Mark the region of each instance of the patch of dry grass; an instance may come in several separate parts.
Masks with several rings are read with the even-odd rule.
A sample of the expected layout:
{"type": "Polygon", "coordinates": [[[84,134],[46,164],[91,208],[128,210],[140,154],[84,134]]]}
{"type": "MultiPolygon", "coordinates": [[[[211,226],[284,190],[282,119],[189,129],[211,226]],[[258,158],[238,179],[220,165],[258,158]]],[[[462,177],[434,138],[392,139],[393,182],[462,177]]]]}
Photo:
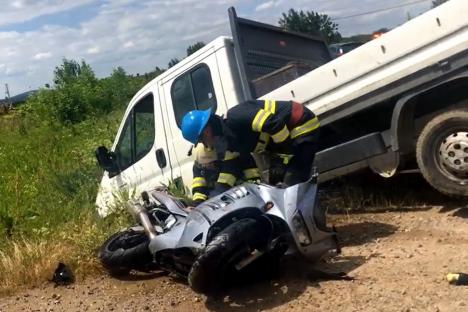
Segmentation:
{"type": "Polygon", "coordinates": [[[418,174],[411,174],[401,175],[387,179],[381,177],[373,173],[364,172],[344,177],[340,179],[319,186],[320,198],[321,203],[327,207],[330,212],[334,213],[368,211],[377,211],[393,209],[412,208],[437,206],[449,203],[453,200],[439,193],[435,190],[418,174]]]}
{"type": "Polygon", "coordinates": [[[102,272],[97,256],[97,250],[108,235],[127,225],[129,220],[124,216],[113,215],[106,219],[97,219],[90,213],[68,224],[58,232],[40,240],[24,237],[8,243],[0,253],[0,295],[10,294],[22,288],[36,286],[48,281],[52,278],[53,273],[59,262],[63,262],[71,269],[77,280],[81,280],[86,277],[98,274],[102,272]]]}

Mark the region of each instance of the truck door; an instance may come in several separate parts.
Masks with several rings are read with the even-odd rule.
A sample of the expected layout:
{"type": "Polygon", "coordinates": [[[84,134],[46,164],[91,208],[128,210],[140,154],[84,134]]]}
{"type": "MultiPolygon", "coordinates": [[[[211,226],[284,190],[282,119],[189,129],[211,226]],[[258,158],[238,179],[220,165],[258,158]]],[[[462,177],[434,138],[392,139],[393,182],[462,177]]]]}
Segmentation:
{"type": "Polygon", "coordinates": [[[139,194],[141,191],[150,189],[155,187],[170,177],[170,170],[166,160],[167,150],[167,142],[164,133],[164,127],[160,110],[158,96],[152,92],[146,92],[135,101],[128,108],[113,148],[120,173],[114,176],[110,175],[105,172],[98,195],[97,203],[99,207],[99,211],[101,215],[106,215],[106,207],[115,201],[115,195],[126,192],[139,194]],[[104,200],[107,206],[102,208],[104,200]]]}
{"type": "Polygon", "coordinates": [[[189,111],[197,109],[204,110],[211,108],[215,112],[220,115],[226,112],[226,106],[222,86],[219,75],[217,62],[214,50],[210,49],[204,53],[198,58],[180,68],[177,72],[162,83],[165,105],[163,106],[167,111],[168,123],[172,139],[170,144],[173,145],[177,163],[174,167],[174,172],[175,178],[181,176],[185,185],[190,186],[192,177],[192,173],[193,159],[187,155],[192,145],[182,137],[180,127],[183,116],[189,111]]]}

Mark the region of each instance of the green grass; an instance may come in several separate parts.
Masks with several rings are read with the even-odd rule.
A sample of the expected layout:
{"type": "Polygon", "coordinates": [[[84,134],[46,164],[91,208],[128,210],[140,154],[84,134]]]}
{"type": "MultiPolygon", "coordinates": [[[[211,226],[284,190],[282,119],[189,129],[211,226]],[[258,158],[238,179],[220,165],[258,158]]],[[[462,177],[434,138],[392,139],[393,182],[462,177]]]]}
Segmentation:
{"type": "Polygon", "coordinates": [[[43,124],[37,121],[20,118],[19,115],[6,119],[0,118],[0,235],[9,238],[14,238],[20,236],[41,236],[54,231],[56,227],[79,216],[87,209],[92,208],[101,171],[96,164],[93,151],[99,145],[111,145],[109,139],[115,131],[120,112],[98,121],[90,119],[77,125],[64,126],[43,124]]]}
{"type": "Polygon", "coordinates": [[[110,140],[115,134],[122,112],[118,111],[98,120],[90,118],[81,123],[69,126],[45,123],[28,118],[19,112],[0,117],[0,293],[8,292],[24,285],[34,285],[50,277],[58,261],[63,261],[72,266],[79,277],[100,270],[96,262],[95,251],[107,235],[128,223],[127,216],[112,216],[106,219],[99,219],[95,217],[94,201],[102,172],[97,166],[94,157],[94,149],[100,145],[111,146],[110,140]]]}

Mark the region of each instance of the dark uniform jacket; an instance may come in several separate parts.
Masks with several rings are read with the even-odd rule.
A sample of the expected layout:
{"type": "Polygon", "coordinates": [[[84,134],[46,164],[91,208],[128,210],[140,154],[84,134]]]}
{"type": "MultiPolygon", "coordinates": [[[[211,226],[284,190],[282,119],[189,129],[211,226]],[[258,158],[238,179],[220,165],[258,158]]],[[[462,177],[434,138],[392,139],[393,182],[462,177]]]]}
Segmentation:
{"type": "Polygon", "coordinates": [[[312,132],[319,127],[319,122],[316,116],[308,109],[301,104],[289,101],[258,100],[244,102],[228,110],[224,124],[227,129],[225,136],[227,143],[226,152],[221,167],[217,183],[227,188],[232,187],[242,172],[256,166],[251,154],[253,152],[260,152],[268,149],[284,154],[291,154],[294,146],[311,139],[312,132]]]}

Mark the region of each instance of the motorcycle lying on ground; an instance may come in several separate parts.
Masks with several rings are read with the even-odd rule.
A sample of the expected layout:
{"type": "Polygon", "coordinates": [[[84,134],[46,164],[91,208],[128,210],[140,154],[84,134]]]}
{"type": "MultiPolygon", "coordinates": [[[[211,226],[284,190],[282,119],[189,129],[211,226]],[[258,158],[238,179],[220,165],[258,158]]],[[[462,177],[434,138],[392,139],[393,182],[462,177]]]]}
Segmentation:
{"type": "Polygon", "coordinates": [[[176,274],[187,279],[190,286],[195,292],[208,294],[228,284],[231,278],[253,266],[257,263],[278,261],[286,253],[298,252],[309,260],[316,261],[329,251],[338,248],[335,231],[326,227],[326,212],[317,204],[317,173],[307,182],[287,187],[272,186],[260,183],[248,183],[236,186],[190,210],[179,200],[162,191],[143,192],[141,201],[128,201],[127,208],[139,224],[112,235],[102,246],[99,255],[102,264],[112,274],[124,274],[132,270],[145,270],[150,267],[176,274]]]}

